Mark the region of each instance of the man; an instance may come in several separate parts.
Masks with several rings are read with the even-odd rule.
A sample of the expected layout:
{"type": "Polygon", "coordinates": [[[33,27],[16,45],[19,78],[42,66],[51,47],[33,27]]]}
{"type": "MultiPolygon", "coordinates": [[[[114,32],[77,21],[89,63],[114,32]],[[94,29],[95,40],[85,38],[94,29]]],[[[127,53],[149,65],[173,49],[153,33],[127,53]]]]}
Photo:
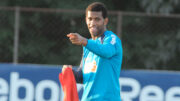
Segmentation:
{"type": "MultiPolygon", "coordinates": [[[[78,45],[82,45],[83,49],[82,64],[78,71],[73,70],[77,83],[82,82],[83,84],[84,90],[81,101],[121,101],[120,97],[120,93],[119,78],[121,69],[122,59],[122,52],[123,54],[122,48],[121,41],[113,32],[109,31],[106,28],[107,23],[108,25],[107,11],[103,3],[96,2],[91,4],[86,8],[86,23],[90,33],[91,37],[91,39],[87,39],[81,36],[80,34],[76,33],[71,33],[67,35],[72,43],[73,44],[78,45]]],[[[70,65],[64,65],[63,68],[69,67],[73,67],[70,65]]]]}

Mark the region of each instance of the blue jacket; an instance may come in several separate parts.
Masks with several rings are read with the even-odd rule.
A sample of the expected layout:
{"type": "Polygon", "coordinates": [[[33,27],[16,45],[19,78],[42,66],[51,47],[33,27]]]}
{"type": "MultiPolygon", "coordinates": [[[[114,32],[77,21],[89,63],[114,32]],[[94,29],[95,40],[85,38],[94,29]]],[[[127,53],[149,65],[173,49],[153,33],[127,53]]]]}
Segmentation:
{"type": "Polygon", "coordinates": [[[81,71],[82,75],[81,81],[83,82],[84,91],[83,92],[82,101],[121,101],[120,96],[120,90],[119,79],[121,68],[123,53],[122,44],[121,46],[121,41],[113,32],[109,31],[105,31],[103,35],[99,37],[95,40],[89,39],[86,46],[84,47],[83,48],[82,67],[81,71]]]}

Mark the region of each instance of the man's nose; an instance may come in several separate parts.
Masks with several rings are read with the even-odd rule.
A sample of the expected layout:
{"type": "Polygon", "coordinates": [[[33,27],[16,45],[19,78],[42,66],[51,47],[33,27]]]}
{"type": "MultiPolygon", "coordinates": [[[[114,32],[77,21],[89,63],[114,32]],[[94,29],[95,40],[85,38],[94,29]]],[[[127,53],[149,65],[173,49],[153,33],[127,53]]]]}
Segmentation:
{"type": "Polygon", "coordinates": [[[91,27],[92,26],[96,25],[95,19],[94,21],[93,19],[90,23],[91,27]]]}

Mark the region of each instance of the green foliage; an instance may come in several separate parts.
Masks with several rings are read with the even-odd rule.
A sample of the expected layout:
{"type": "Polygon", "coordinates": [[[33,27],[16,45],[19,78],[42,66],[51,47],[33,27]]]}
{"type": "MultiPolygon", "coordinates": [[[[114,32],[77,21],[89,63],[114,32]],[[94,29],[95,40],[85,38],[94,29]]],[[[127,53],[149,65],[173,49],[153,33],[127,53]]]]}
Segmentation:
{"type": "MultiPolygon", "coordinates": [[[[20,19],[19,62],[22,63],[54,64],[66,64],[79,65],[82,53],[82,49],[81,46],[76,46],[71,44],[66,36],[69,32],[76,32],[80,34],[85,37],[90,38],[85,22],[85,18],[84,14],[74,13],[54,13],[32,12],[20,12],[20,19]]],[[[124,56],[123,67],[125,69],[135,68],[142,69],[146,68],[149,69],[163,69],[178,70],[180,57],[180,32],[179,19],[153,18],[134,16],[123,16],[122,25],[122,40],[124,52],[124,56]]],[[[76,9],[85,10],[88,4],[95,1],[99,1],[105,3],[108,9],[111,10],[132,11],[136,12],[159,13],[168,14],[172,13],[177,13],[180,11],[179,0],[112,0],[47,0],[31,0],[27,1],[23,0],[0,0],[0,6],[13,6],[28,7],[47,8],[70,9],[76,9]]],[[[1,48],[0,50],[1,58],[0,62],[12,62],[13,51],[14,31],[14,12],[0,10],[0,44],[1,48]]],[[[117,17],[110,14],[109,19],[108,29],[116,33],[117,21],[117,17]]]]}
{"type": "Polygon", "coordinates": [[[12,62],[13,46],[13,41],[14,37],[13,35],[14,31],[13,31],[14,29],[13,28],[14,24],[12,22],[14,21],[13,17],[13,13],[12,12],[8,12],[0,11],[0,20],[1,18],[0,23],[0,48],[1,46],[0,50],[0,54],[1,58],[0,61],[3,62],[12,62]]]}
{"type": "Polygon", "coordinates": [[[176,8],[174,7],[178,7],[179,1],[180,0],[140,0],[142,1],[141,4],[142,7],[146,9],[144,10],[148,13],[159,13],[168,14],[172,12],[174,12],[172,11],[176,8]]]}
{"type": "Polygon", "coordinates": [[[13,36],[12,38],[13,34],[11,31],[4,30],[0,30],[0,34],[1,32],[0,37],[0,47],[1,45],[0,51],[1,57],[0,61],[3,62],[12,62],[12,57],[11,59],[13,51],[12,48],[13,50],[13,36]]]}
{"type": "Polygon", "coordinates": [[[147,19],[147,17],[126,17],[123,23],[123,35],[122,39],[124,48],[124,61],[125,59],[123,66],[126,68],[136,68],[143,69],[141,68],[154,69],[168,69],[172,70],[179,69],[176,67],[180,66],[178,61],[177,63],[178,58],[179,60],[178,54],[180,53],[179,48],[180,48],[179,43],[180,42],[179,37],[179,24],[180,18],[179,20],[175,19],[161,18],[162,19],[156,18],[151,18],[147,19]]]}
{"type": "MultiPolygon", "coordinates": [[[[24,12],[22,13],[21,14],[21,27],[20,40],[20,48],[19,59],[21,63],[30,63],[51,64],[67,64],[78,65],[81,58],[81,48],[76,46],[71,45],[67,37],[66,36],[67,34],[73,31],[77,31],[77,28],[76,30],[74,29],[78,27],[77,26],[81,27],[84,23],[79,24],[78,20],[79,21],[83,20],[82,19],[81,15],[72,17],[68,17],[62,15],[65,15],[60,13],[56,14],[42,13],[36,13],[24,12]],[[72,23],[73,20],[73,25],[72,23]]],[[[82,33],[84,30],[83,31],[79,30],[78,32],[82,33]]],[[[64,14],[67,15],[69,14],[64,14]]]]}

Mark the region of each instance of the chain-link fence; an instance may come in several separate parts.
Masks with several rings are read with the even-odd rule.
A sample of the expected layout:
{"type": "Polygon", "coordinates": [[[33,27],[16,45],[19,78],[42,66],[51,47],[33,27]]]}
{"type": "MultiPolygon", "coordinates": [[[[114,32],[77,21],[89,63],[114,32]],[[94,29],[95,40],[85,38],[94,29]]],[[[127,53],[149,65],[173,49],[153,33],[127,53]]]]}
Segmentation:
{"type": "MultiPolygon", "coordinates": [[[[17,63],[24,63],[47,64],[67,64],[78,65],[80,61],[82,53],[82,46],[76,46],[71,44],[66,36],[69,32],[76,32],[80,34],[85,37],[90,38],[85,22],[85,18],[84,11],[78,10],[65,10],[57,9],[23,8],[18,7],[14,8],[7,7],[3,8],[1,6],[0,11],[0,57],[1,55],[0,62],[17,63]]],[[[167,16],[154,14],[154,15],[138,13],[117,12],[109,11],[109,20],[108,29],[118,34],[121,38],[123,45],[124,54],[123,65],[124,70],[125,68],[158,69],[165,69],[178,70],[180,57],[180,15],[171,15],[167,16]]]]}

